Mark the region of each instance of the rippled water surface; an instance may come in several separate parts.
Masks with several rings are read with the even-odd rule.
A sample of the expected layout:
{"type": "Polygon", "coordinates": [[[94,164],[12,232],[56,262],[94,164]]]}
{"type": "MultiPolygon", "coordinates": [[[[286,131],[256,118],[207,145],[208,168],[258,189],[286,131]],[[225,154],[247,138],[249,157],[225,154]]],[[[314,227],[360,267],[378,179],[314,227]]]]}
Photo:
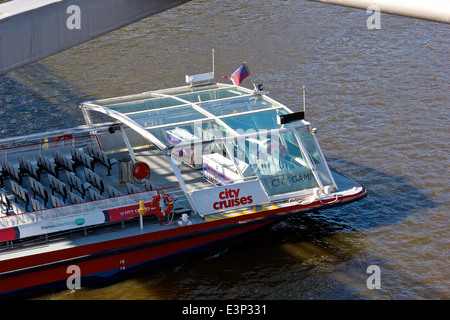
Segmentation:
{"type": "Polygon", "coordinates": [[[307,118],[318,130],[317,137],[329,162],[365,185],[369,193],[367,198],[347,206],[289,219],[224,248],[162,267],[107,287],[58,292],[40,297],[47,299],[450,299],[449,250],[450,246],[449,199],[449,140],[450,92],[449,87],[450,25],[385,14],[381,14],[381,30],[368,30],[366,26],[367,15],[365,11],[307,1],[226,1],[194,1],[122,28],[112,33],[0,77],[0,137],[84,124],[78,105],[82,101],[183,85],[185,74],[209,72],[211,68],[211,49],[215,48],[216,76],[228,75],[246,60],[255,81],[262,82],[272,97],[297,111],[301,104],[301,87],[305,84],[307,92],[307,118]],[[381,289],[368,289],[366,269],[375,264],[381,269],[381,289]]]}

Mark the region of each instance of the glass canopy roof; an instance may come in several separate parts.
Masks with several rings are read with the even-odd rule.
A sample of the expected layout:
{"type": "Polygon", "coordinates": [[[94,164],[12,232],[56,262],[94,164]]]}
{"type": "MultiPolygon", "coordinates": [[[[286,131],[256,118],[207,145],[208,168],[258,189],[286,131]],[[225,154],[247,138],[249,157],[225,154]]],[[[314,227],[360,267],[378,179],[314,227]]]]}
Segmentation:
{"type": "Polygon", "coordinates": [[[216,83],[197,86],[187,86],[144,93],[136,95],[107,99],[84,103],[82,106],[89,110],[94,110],[108,115],[124,123],[151,141],[161,149],[166,149],[172,145],[171,139],[180,138],[184,142],[192,142],[202,140],[208,140],[214,137],[236,136],[252,130],[252,132],[280,128],[277,122],[277,113],[281,115],[290,112],[286,107],[265,95],[256,94],[251,90],[238,86],[216,83]]]}
{"type": "Polygon", "coordinates": [[[294,119],[282,125],[277,121],[280,116],[293,113],[288,108],[265,95],[239,86],[214,83],[203,85],[182,87],[148,92],[136,95],[100,100],[83,104],[85,115],[88,109],[100,112],[118,120],[138,133],[168,155],[178,157],[195,169],[203,168],[204,174],[210,182],[223,179],[222,175],[235,182],[259,179],[267,195],[272,196],[282,196],[286,193],[299,192],[325,186],[336,186],[318,145],[307,123],[294,119]],[[215,177],[213,167],[225,170],[231,170],[228,177],[224,172],[215,177]],[[205,149],[198,153],[190,144],[203,146],[202,141],[207,142],[205,149]]]}

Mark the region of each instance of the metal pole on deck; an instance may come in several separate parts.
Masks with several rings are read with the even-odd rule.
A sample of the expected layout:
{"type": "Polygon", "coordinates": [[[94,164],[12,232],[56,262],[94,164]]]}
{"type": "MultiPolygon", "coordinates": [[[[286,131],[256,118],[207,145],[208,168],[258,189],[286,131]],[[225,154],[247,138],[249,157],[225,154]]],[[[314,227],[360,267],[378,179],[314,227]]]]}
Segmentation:
{"type": "Polygon", "coordinates": [[[244,60],[244,63],[243,63],[245,66],[247,70],[249,75],[254,87],[255,90],[257,87],[252,76],[249,68],[246,62],[244,60]]]}
{"type": "Polygon", "coordinates": [[[306,111],[306,101],[305,90],[305,86],[302,87],[303,99],[303,110],[305,114],[306,111]]]}
{"type": "Polygon", "coordinates": [[[140,201],[140,202],[138,211],[140,215],[140,228],[142,231],[143,227],[143,215],[147,213],[147,209],[143,200],[140,201]]]}
{"type": "Polygon", "coordinates": [[[212,52],[212,71],[214,75],[215,73],[215,59],[214,54],[215,56],[215,51],[213,47],[212,52]]]}

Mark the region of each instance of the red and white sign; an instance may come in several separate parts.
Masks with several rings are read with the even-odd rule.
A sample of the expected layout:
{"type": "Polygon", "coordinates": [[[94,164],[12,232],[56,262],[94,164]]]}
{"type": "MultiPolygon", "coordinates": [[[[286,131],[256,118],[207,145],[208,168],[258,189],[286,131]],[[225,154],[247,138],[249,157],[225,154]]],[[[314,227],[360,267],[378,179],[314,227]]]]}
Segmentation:
{"type": "Polygon", "coordinates": [[[196,191],[191,193],[191,196],[196,206],[199,211],[200,215],[210,214],[211,213],[231,210],[246,207],[268,203],[269,201],[267,196],[263,189],[260,181],[251,181],[249,182],[239,183],[221,186],[210,189],[196,191]]]}

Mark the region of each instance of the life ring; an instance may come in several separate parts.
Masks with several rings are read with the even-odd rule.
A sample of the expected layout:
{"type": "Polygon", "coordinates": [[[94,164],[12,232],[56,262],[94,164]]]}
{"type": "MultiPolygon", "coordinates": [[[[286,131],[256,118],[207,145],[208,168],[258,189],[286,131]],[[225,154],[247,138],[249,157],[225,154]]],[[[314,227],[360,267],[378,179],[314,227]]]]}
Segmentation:
{"type": "Polygon", "coordinates": [[[173,207],[173,198],[168,194],[157,194],[153,199],[151,205],[151,209],[153,213],[154,214],[158,217],[160,218],[160,223],[162,226],[162,218],[166,216],[172,211],[173,207]],[[162,209],[159,202],[161,198],[165,199],[167,202],[167,207],[164,211],[162,209]]]}
{"type": "MultiPolygon", "coordinates": [[[[71,134],[63,134],[65,135],[59,136],[55,138],[56,146],[58,146],[58,142],[60,141],[64,141],[73,139],[73,135],[71,134]]],[[[60,146],[64,146],[66,144],[64,143],[60,146]]]]}

